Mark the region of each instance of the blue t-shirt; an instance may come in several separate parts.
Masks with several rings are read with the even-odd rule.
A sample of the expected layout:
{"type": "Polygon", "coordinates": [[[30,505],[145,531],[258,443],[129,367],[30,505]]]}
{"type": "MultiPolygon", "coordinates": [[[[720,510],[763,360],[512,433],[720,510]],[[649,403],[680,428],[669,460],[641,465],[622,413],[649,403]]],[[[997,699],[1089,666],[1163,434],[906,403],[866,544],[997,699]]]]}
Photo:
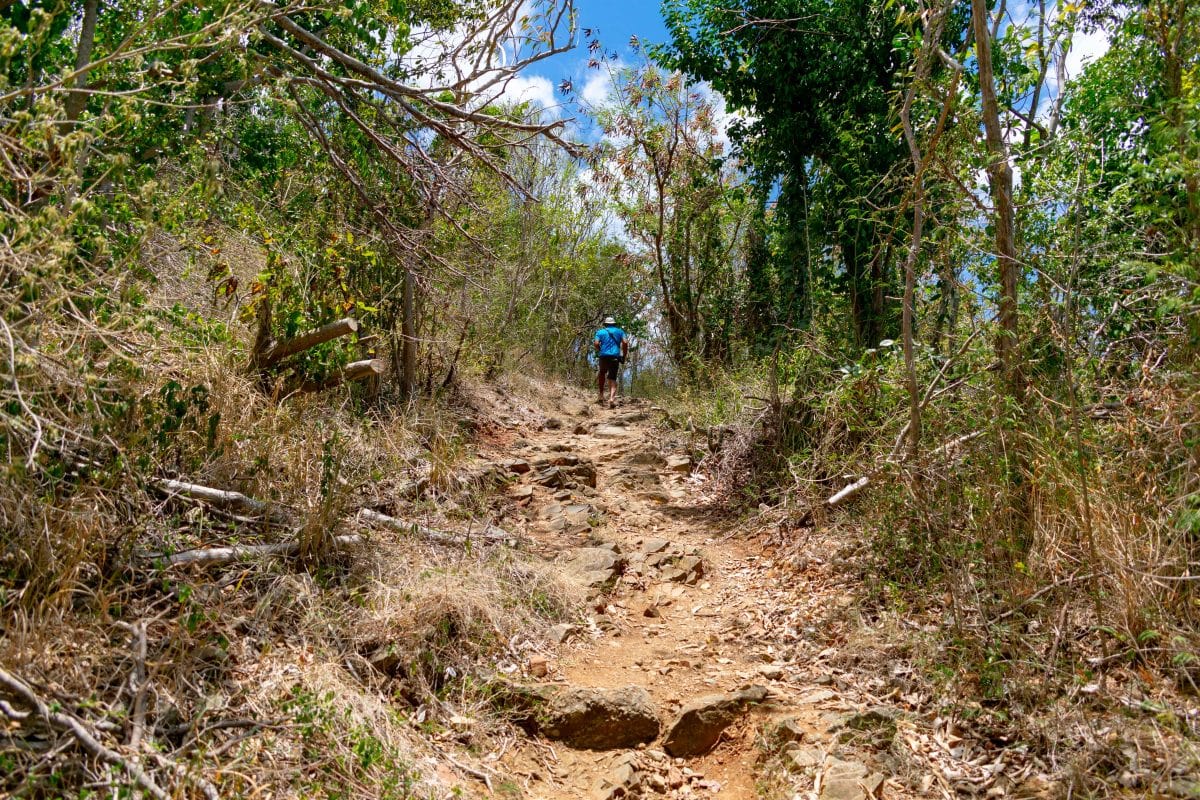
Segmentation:
{"type": "Polygon", "coordinates": [[[599,356],[621,356],[621,344],[624,338],[625,334],[619,327],[613,326],[607,326],[598,330],[595,337],[600,343],[599,356]]]}

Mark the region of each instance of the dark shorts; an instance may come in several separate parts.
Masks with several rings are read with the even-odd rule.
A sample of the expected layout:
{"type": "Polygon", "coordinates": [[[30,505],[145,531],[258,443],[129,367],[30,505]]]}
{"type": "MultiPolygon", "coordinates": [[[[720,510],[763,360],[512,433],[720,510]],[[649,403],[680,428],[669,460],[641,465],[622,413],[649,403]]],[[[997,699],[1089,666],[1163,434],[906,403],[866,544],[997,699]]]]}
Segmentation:
{"type": "Polygon", "coordinates": [[[606,377],[610,381],[617,381],[619,366],[619,356],[599,356],[599,375],[606,377]]]}

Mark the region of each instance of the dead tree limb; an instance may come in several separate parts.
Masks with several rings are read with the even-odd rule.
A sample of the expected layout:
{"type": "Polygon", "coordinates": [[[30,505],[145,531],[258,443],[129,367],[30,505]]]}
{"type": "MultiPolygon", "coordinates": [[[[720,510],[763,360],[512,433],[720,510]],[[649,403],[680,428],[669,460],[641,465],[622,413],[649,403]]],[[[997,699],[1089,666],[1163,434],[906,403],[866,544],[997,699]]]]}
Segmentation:
{"type": "Polygon", "coordinates": [[[272,344],[253,358],[254,366],[260,369],[270,368],[287,357],[348,334],[357,332],[360,324],[352,318],[343,318],[297,336],[272,344]]]}
{"type": "MultiPolygon", "coordinates": [[[[174,566],[195,564],[206,565],[217,565],[233,563],[268,556],[282,556],[293,555],[299,552],[300,544],[297,540],[270,544],[240,545],[190,550],[167,554],[157,554],[150,557],[156,560],[161,559],[166,566],[174,566]]],[[[347,546],[365,541],[362,535],[344,535],[332,538],[335,546],[347,546]]]]}
{"type": "MultiPolygon", "coordinates": [[[[439,544],[452,545],[462,545],[470,541],[470,537],[438,530],[416,523],[392,517],[373,510],[364,508],[359,511],[357,516],[360,521],[381,526],[402,534],[419,537],[439,544]]],[[[508,533],[490,524],[483,531],[483,538],[494,540],[508,538],[508,533]]]]}
{"type": "Polygon", "coordinates": [[[0,685],[6,688],[34,711],[51,727],[71,734],[89,754],[100,760],[118,767],[125,771],[140,788],[157,800],[170,800],[171,796],[159,786],[135,761],[128,759],[101,743],[82,721],[68,714],[51,710],[24,681],[0,668],[0,685]]]}
{"type": "Polygon", "coordinates": [[[222,510],[254,518],[262,518],[281,525],[290,524],[292,520],[286,511],[276,506],[250,497],[235,491],[223,490],[170,479],[161,479],[155,482],[156,488],[170,496],[179,496],[206,503],[222,510]]]}
{"type": "MultiPolygon", "coordinates": [[[[855,498],[883,473],[892,461],[890,456],[882,466],[876,468],[834,493],[819,505],[826,510],[832,510],[855,498]]],[[[983,435],[984,431],[975,431],[949,441],[930,451],[930,456],[943,457],[953,457],[963,445],[983,435]]],[[[815,509],[811,506],[795,524],[804,525],[812,521],[815,509]]]]}
{"type": "Polygon", "coordinates": [[[385,362],[380,359],[369,359],[350,363],[340,372],[321,380],[311,381],[304,381],[297,389],[301,392],[313,392],[326,390],[345,383],[363,380],[368,378],[381,376],[385,371],[385,362]]]}

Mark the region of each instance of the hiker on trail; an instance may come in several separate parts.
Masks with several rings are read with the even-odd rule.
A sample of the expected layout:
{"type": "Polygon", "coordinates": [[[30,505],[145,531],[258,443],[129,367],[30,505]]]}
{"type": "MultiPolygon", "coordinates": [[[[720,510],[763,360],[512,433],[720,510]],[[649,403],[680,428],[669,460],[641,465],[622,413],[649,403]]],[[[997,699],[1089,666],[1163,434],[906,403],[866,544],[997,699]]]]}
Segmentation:
{"type": "Polygon", "coordinates": [[[593,346],[598,357],[598,364],[597,386],[599,395],[598,404],[605,405],[605,396],[606,378],[609,385],[609,390],[607,403],[610,407],[614,406],[618,385],[617,380],[620,366],[625,360],[628,350],[628,344],[625,332],[618,326],[612,315],[604,318],[604,327],[597,331],[593,346]]]}

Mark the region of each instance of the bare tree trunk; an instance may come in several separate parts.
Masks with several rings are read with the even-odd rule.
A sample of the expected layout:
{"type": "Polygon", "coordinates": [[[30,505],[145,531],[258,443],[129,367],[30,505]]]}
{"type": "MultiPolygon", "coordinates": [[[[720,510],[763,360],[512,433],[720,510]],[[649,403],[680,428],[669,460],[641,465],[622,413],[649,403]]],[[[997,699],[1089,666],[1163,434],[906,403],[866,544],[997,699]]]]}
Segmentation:
{"type": "Polygon", "coordinates": [[[415,320],[415,300],[414,273],[410,266],[406,265],[404,271],[402,302],[401,337],[401,394],[406,399],[411,398],[415,390],[417,359],[415,320]]]}
{"type": "Polygon", "coordinates": [[[87,96],[86,88],[87,80],[87,73],[81,71],[91,63],[100,0],[85,0],[84,13],[75,64],[75,71],[80,72],[73,81],[73,89],[68,96],[65,104],[66,118],[69,125],[79,119],[86,104],[87,96]]]}
{"type": "Polygon", "coordinates": [[[911,459],[917,457],[922,430],[921,403],[916,375],[914,347],[915,297],[916,268],[921,248],[925,215],[924,176],[957,96],[958,72],[954,73],[954,79],[945,99],[938,123],[927,145],[927,152],[923,154],[912,125],[911,112],[918,91],[930,74],[941,34],[946,11],[945,7],[937,9],[928,17],[923,37],[923,46],[918,54],[914,76],[906,92],[900,115],[905,140],[908,146],[914,169],[913,182],[913,228],[904,267],[905,283],[902,316],[902,343],[905,365],[906,381],[910,404],[907,457],[911,459]]]}
{"type": "Polygon", "coordinates": [[[915,79],[908,92],[901,113],[905,137],[908,143],[915,168],[913,180],[913,229],[904,267],[905,282],[902,315],[902,345],[905,365],[906,383],[910,405],[907,454],[910,459],[917,456],[921,434],[921,414],[914,355],[915,278],[916,266],[921,246],[924,218],[924,194],[923,179],[924,163],[912,128],[910,113],[917,84],[915,79]]]}
{"type": "Polygon", "coordinates": [[[1019,264],[1017,258],[1014,232],[1013,177],[1008,149],[1003,137],[992,63],[991,38],[986,0],[972,0],[972,17],[978,63],[984,130],[990,161],[988,168],[989,186],[994,205],[995,246],[999,272],[1000,294],[998,319],[1000,328],[996,343],[996,350],[1004,383],[1009,395],[1021,403],[1025,394],[1021,367],[1017,360],[1019,264]]]}

